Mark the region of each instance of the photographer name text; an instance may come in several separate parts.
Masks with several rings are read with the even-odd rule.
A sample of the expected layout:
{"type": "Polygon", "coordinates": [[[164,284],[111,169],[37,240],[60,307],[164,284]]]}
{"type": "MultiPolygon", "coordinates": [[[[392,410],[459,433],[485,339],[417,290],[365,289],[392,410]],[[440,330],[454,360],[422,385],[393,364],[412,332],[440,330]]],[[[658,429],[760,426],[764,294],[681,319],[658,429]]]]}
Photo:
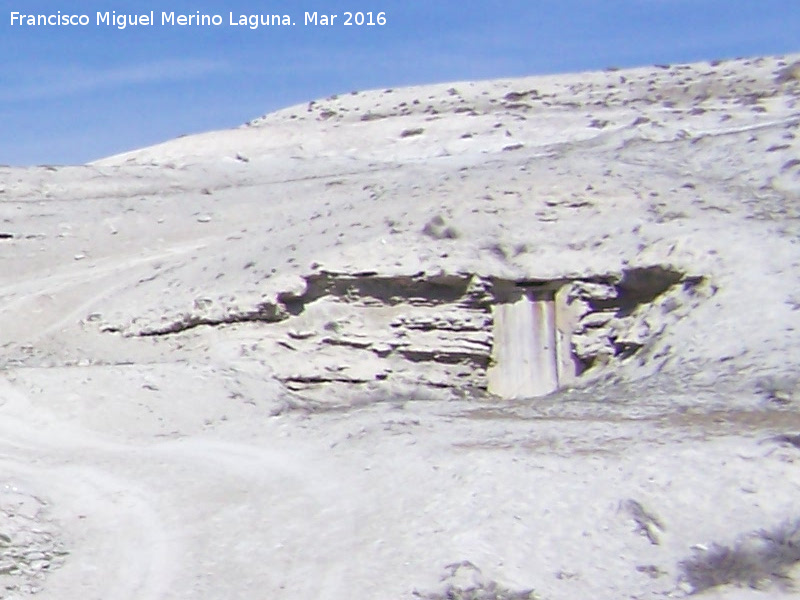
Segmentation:
{"type": "Polygon", "coordinates": [[[163,11],[159,13],[155,11],[139,14],[119,14],[114,11],[98,12],[93,17],[87,14],[68,14],[60,12],[45,14],[29,14],[18,12],[10,12],[10,25],[16,27],[112,27],[122,30],[131,27],[150,27],[154,26],[171,27],[240,27],[253,30],[264,27],[297,26],[295,25],[328,27],[335,26],[383,26],[387,24],[386,12],[345,12],[338,14],[331,14],[315,12],[304,12],[303,19],[298,21],[289,14],[238,14],[230,11],[226,16],[218,14],[207,14],[198,12],[190,14],[163,11]]]}

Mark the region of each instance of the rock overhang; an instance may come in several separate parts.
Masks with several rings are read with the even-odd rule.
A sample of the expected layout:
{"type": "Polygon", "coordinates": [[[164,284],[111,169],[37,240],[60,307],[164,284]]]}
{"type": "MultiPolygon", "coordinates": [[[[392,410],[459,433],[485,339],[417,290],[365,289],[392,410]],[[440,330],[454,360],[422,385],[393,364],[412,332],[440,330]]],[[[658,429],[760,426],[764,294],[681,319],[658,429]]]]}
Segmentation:
{"type": "Polygon", "coordinates": [[[256,306],[220,307],[211,299],[195,303],[186,310],[155,322],[135,317],[123,326],[100,325],[107,332],[120,332],[129,337],[176,336],[201,327],[226,327],[260,322],[260,354],[287,388],[299,393],[328,396],[332,386],[425,386],[452,391],[468,391],[508,398],[537,397],[579,382],[584,374],[610,368],[634,355],[659,337],[670,324],[710,294],[703,277],[687,274],[662,265],[621,269],[618,273],[534,279],[512,279],[490,275],[441,272],[385,275],[377,271],[338,272],[319,270],[256,306]]]}

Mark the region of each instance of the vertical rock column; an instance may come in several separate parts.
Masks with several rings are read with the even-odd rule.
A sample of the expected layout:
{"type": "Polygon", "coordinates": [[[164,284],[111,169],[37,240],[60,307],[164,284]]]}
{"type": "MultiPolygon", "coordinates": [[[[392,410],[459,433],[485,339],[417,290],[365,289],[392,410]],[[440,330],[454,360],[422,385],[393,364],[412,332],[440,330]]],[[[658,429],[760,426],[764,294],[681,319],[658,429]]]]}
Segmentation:
{"type": "Polygon", "coordinates": [[[492,364],[487,374],[489,391],[502,397],[513,398],[533,397],[545,395],[559,388],[555,314],[555,304],[551,294],[539,297],[523,292],[514,302],[498,304],[493,307],[494,339],[492,364]]]}
{"type": "Polygon", "coordinates": [[[578,328],[580,320],[589,307],[570,298],[573,285],[563,285],[554,294],[555,317],[557,374],[559,388],[570,384],[581,372],[581,365],[573,353],[573,332],[578,328]]]}

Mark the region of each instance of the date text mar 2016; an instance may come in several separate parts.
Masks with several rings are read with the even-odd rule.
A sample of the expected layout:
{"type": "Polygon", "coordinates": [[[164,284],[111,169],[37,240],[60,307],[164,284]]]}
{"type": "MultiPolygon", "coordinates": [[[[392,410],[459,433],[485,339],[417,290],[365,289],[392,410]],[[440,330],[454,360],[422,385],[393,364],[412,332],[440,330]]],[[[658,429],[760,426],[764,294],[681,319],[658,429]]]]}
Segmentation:
{"type": "Polygon", "coordinates": [[[387,24],[386,12],[375,13],[371,12],[344,12],[341,16],[337,14],[319,14],[316,12],[305,12],[305,16],[304,25],[321,26],[329,26],[339,24],[346,26],[363,26],[361,25],[373,26],[377,25],[382,26],[387,24]]]}

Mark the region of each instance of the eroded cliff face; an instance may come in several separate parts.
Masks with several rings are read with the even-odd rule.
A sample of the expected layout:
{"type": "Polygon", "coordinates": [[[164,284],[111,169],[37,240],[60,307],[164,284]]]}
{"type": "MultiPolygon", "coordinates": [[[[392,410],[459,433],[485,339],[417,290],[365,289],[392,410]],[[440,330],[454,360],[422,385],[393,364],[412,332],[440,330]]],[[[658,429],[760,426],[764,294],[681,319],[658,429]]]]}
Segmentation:
{"type": "MultiPolygon", "coordinates": [[[[278,293],[274,299],[250,308],[222,311],[213,300],[197,301],[190,310],[158,323],[134,320],[123,327],[106,327],[107,331],[122,331],[127,337],[173,336],[197,327],[217,327],[258,322],[269,325],[261,329],[260,343],[251,352],[268,361],[276,376],[289,390],[323,398],[331,394],[333,386],[347,385],[354,392],[414,385],[472,394],[484,392],[506,398],[540,397],[575,382],[588,372],[595,373],[637,355],[644,346],[653,345],[666,327],[712,292],[702,279],[659,266],[624,270],[619,273],[549,280],[515,280],[472,274],[418,274],[386,277],[374,272],[348,273],[323,272],[305,277],[301,286],[278,293]]],[[[641,362],[659,358],[653,353],[641,362]]],[[[335,396],[348,395],[337,388],[335,396]]]]}

